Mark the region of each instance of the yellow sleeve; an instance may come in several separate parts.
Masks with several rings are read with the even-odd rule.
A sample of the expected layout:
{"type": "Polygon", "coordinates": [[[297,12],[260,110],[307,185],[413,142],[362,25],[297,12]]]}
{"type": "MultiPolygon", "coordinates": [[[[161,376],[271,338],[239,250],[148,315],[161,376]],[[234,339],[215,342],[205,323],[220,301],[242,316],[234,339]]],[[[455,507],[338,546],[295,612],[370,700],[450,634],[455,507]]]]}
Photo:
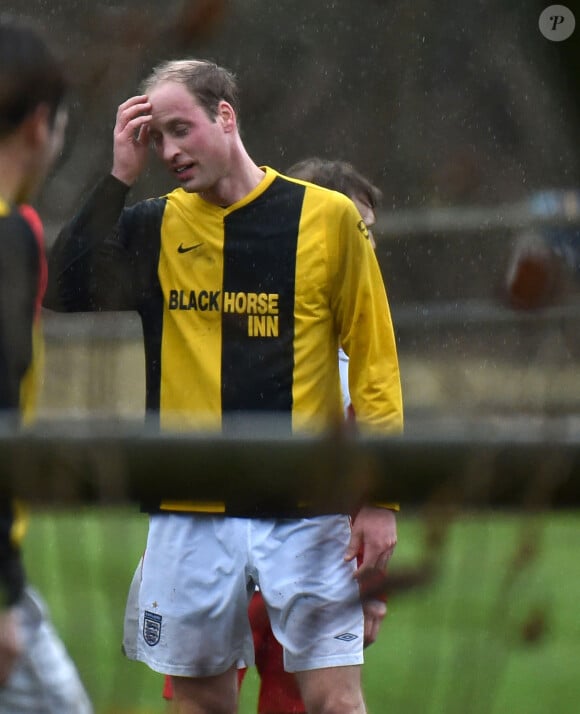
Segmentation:
{"type": "Polygon", "coordinates": [[[342,212],[337,225],[337,239],[329,249],[335,271],[331,305],[336,321],[342,347],[349,358],[349,389],[358,427],[362,433],[380,434],[399,433],[403,430],[403,409],[399,367],[393,326],[387,297],[379,265],[369,239],[368,231],[353,203],[346,198],[339,207],[342,212]]]}

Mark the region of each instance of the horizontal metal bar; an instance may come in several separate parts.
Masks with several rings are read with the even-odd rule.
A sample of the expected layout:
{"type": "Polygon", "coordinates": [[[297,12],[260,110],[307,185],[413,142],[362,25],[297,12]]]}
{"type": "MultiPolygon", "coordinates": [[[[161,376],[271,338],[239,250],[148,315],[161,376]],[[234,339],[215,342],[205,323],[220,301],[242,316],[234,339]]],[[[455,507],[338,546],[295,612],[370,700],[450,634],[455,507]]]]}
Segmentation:
{"type": "Polygon", "coordinates": [[[280,515],[294,504],[308,502],[313,512],[351,512],[363,501],[399,501],[404,505],[423,506],[435,502],[491,508],[497,506],[580,507],[580,432],[577,421],[552,420],[533,426],[533,422],[483,424],[435,426],[431,421],[402,438],[351,438],[338,433],[319,437],[287,437],[275,434],[275,420],[257,422],[248,420],[243,428],[229,436],[156,433],[138,424],[122,423],[102,425],[92,422],[38,426],[34,431],[15,433],[5,428],[0,435],[0,483],[13,495],[44,504],[111,503],[168,498],[220,501],[251,508],[251,504],[267,499],[280,505],[280,515]]]}
{"type": "Polygon", "coordinates": [[[542,215],[531,210],[529,204],[525,201],[520,203],[504,204],[492,206],[477,206],[398,209],[394,211],[379,210],[373,232],[378,242],[386,241],[390,238],[403,238],[423,237],[427,234],[447,236],[451,234],[499,231],[518,231],[526,228],[562,225],[580,227],[580,215],[574,215],[553,213],[548,215],[542,215]]]}

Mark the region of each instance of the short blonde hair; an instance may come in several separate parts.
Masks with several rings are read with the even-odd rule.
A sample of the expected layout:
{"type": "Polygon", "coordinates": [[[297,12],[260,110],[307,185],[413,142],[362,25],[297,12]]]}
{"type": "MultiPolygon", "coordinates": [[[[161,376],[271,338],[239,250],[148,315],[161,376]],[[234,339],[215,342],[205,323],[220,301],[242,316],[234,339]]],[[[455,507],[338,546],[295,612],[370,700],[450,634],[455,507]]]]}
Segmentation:
{"type": "Polygon", "coordinates": [[[141,84],[141,91],[145,94],[149,93],[154,87],[163,82],[174,82],[184,85],[212,120],[216,117],[220,100],[230,103],[237,115],[239,111],[239,101],[237,81],[232,72],[208,60],[187,59],[167,61],[155,67],[151,73],[141,84]]]}

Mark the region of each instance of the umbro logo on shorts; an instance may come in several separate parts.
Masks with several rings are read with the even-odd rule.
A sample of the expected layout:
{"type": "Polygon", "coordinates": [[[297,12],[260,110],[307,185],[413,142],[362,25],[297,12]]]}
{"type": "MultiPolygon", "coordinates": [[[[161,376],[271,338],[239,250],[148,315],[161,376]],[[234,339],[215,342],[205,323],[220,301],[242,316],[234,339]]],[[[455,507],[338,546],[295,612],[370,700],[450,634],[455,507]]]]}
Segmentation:
{"type": "Polygon", "coordinates": [[[143,637],[146,643],[150,646],[154,646],[158,644],[160,640],[162,620],[162,616],[149,611],[144,611],[143,633],[143,637]]]}
{"type": "Polygon", "coordinates": [[[349,642],[358,638],[358,636],[352,633],[344,633],[342,634],[337,636],[336,635],[334,639],[340,640],[345,642],[349,642]]]}
{"type": "Polygon", "coordinates": [[[194,245],[186,247],[185,247],[182,242],[177,249],[178,253],[183,254],[200,247],[204,244],[202,243],[194,244],[194,245]]]}

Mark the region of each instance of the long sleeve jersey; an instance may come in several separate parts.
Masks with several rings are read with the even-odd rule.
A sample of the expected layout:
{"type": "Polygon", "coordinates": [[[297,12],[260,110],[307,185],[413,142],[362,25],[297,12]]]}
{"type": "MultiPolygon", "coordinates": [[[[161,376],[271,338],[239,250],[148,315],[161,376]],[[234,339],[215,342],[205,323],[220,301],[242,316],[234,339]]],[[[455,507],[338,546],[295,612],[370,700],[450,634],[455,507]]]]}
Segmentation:
{"type": "Polygon", "coordinates": [[[360,430],[388,434],[402,429],[402,404],[399,370],[390,312],[381,273],[365,227],[353,203],[342,194],[284,176],[267,167],[263,180],[251,193],[231,206],[222,207],[206,202],[201,196],[177,189],[165,196],[124,207],[129,188],[109,175],[99,183],[73,221],[61,232],[51,252],[46,307],[63,311],[136,310],[141,316],[145,344],[147,409],[158,416],[162,428],[192,430],[222,430],[235,415],[274,413],[293,432],[319,432],[341,420],[342,406],[337,358],[338,343],[350,357],[349,387],[360,430]]]}

